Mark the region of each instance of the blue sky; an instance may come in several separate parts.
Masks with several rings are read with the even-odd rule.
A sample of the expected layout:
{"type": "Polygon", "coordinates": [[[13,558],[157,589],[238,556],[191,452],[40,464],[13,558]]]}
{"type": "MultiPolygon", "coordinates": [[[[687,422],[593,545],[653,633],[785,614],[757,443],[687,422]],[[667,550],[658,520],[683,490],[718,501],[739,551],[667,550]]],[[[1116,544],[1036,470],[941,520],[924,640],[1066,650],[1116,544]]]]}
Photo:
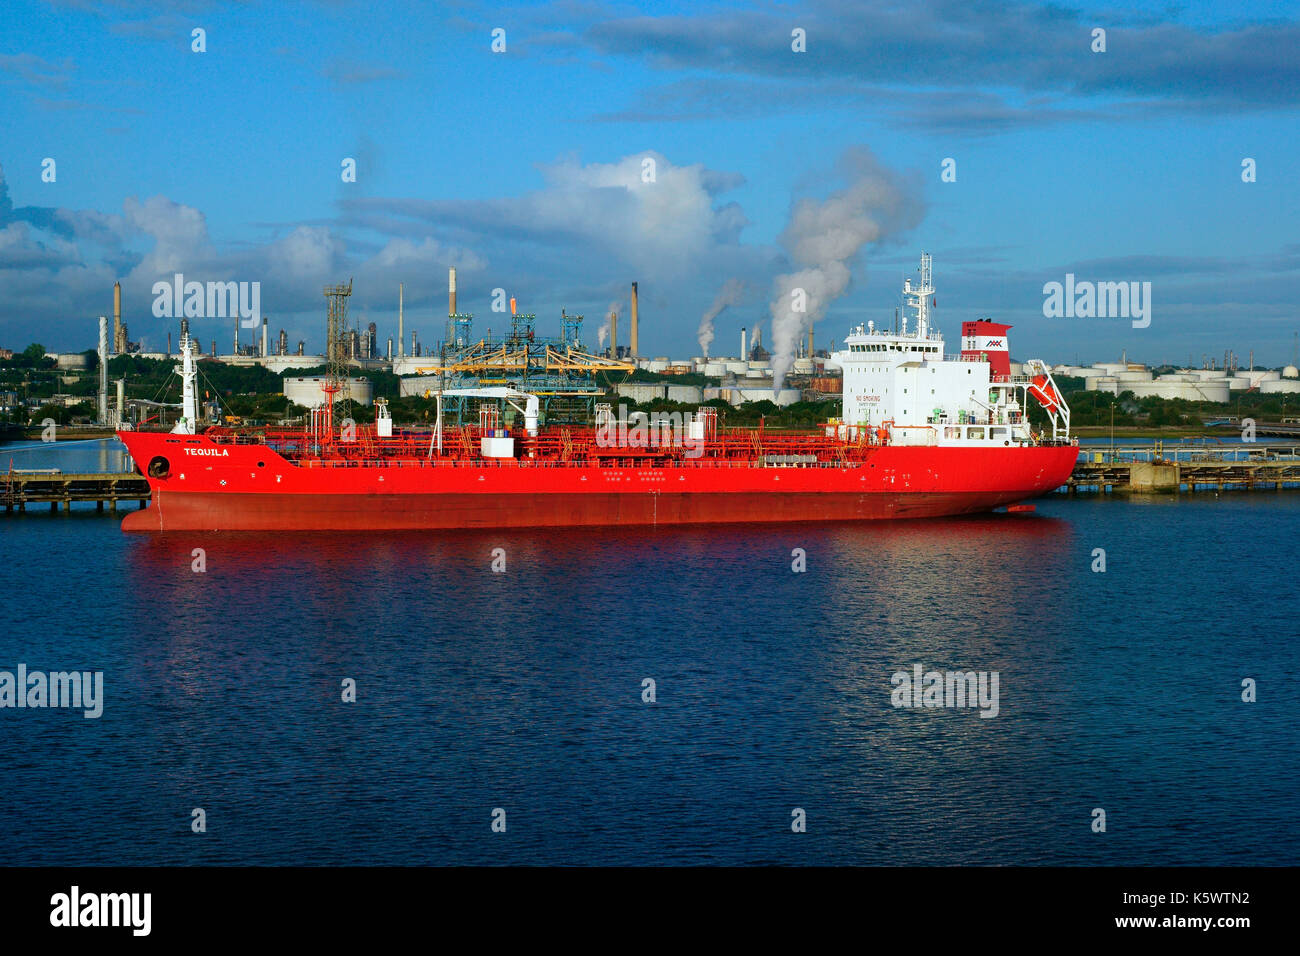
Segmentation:
{"type": "MultiPolygon", "coordinates": [[[[1175,360],[1253,351],[1261,365],[1289,363],[1300,316],[1300,179],[1296,109],[1300,91],[1300,12],[1290,3],[1152,5],[1137,9],[930,0],[886,5],[842,0],[786,5],[656,3],[652,17],[629,5],[588,2],[509,5],[456,4],[8,2],[0,12],[0,344],[70,349],[93,345],[95,315],[110,313],[112,281],[122,279],[131,335],[158,349],[170,325],[150,312],[153,282],[182,270],[188,278],[259,281],[270,324],[319,349],[325,325],[321,285],[356,276],[351,318],[378,322],[381,340],[394,332],[398,281],[406,283],[407,324],[429,345],[441,334],[447,266],[459,267],[461,308],[491,327],[490,290],[501,287],[538,315],[541,332],[558,332],[560,307],[586,314],[590,327],[640,281],[643,354],[696,355],[699,318],[728,278],[745,280],[745,299],[718,318],[715,352],[734,351],[739,327],[761,322],[770,337],[775,280],[799,268],[790,240],[791,209],[799,199],[822,200],[851,185],[835,174],[846,151],[865,146],[911,213],[850,255],[851,284],[826,302],[816,327],[822,344],[868,317],[887,321],[922,248],[934,254],[940,325],[954,345],[960,320],[986,315],[1014,323],[1013,351],[1054,361],[1175,360]],[[1152,281],[1152,326],[1136,330],[1124,319],[1045,319],[1042,286],[1069,273],[1099,281],[1152,281]],[[638,180],[647,155],[658,163],[653,191],[638,180]],[[357,159],[357,183],[340,181],[342,158],[357,159]],[[807,53],[790,51],[792,28],[807,30],[807,53]],[[1107,29],[1107,52],[1091,52],[1092,28],[1107,29]],[[940,182],[943,158],[957,160],[957,182],[940,182]],[[1257,161],[1257,182],[1241,182],[1242,158],[1257,161]],[[193,28],[206,29],[206,53],[191,52],[193,28]],[[506,30],[506,53],[491,52],[492,29],[506,30]],[[45,157],[56,160],[56,182],[40,179],[45,157]]],[[[196,321],[200,338],[229,342],[228,322],[196,321]]]]}

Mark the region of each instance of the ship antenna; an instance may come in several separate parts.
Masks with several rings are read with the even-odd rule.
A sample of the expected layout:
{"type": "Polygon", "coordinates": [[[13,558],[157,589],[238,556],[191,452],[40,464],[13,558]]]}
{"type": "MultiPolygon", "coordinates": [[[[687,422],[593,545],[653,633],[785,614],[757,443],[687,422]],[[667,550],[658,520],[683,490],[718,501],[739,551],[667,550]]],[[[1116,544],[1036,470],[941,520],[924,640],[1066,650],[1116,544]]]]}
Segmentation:
{"type": "Polygon", "coordinates": [[[181,339],[182,364],[177,370],[181,377],[182,385],[182,415],[173,429],[174,434],[196,434],[198,417],[195,383],[197,370],[188,329],[183,323],[181,339]]]}

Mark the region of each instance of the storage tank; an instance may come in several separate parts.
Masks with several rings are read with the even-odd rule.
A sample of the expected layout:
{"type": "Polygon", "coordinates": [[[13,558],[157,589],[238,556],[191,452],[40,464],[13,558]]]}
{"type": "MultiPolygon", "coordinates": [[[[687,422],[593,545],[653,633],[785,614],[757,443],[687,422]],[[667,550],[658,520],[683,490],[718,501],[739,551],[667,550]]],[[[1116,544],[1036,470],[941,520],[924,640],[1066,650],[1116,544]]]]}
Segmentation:
{"type": "Polygon", "coordinates": [[[712,361],[704,364],[703,369],[703,374],[712,377],[720,377],[725,374],[726,370],[725,363],[721,362],[712,361]]]}
{"type": "Polygon", "coordinates": [[[766,388],[739,388],[732,391],[739,392],[739,402],[750,401],[754,402],[763,401],[771,401],[782,407],[797,403],[801,398],[800,389],[784,388],[774,394],[770,386],[766,388]]]}
{"type": "Polygon", "coordinates": [[[692,404],[699,404],[704,400],[701,388],[697,386],[669,385],[666,388],[666,397],[670,401],[692,404]]]}
{"type": "Polygon", "coordinates": [[[1213,379],[1205,379],[1194,385],[1197,392],[1197,400],[1221,403],[1227,403],[1230,398],[1229,380],[1220,373],[1220,377],[1213,379]]]}
{"type": "Polygon", "coordinates": [[[1093,368],[1099,370],[1101,374],[1108,376],[1112,376],[1121,371],[1126,371],[1130,368],[1127,363],[1094,363],[1093,368]]]}
{"type": "Polygon", "coordinates": [[[1121,383],[1149,382],[1153,380],[1154,376],[1150,371],[1142,370],[1124,370],[1116,373],[1114,377],[1121,383]]]}
{"type": "Polygon", "coordinates": [[[617,395],[637,403],[647,403],[664,398],[667,386],[658,384],[624,383],[616,387],[617,395]]]}
{"type": "Polygon", "coordinates": [[[90,360],[89,356],[83,353],[59,353],[55,360],[57,368],[68,370],[81,370],[88,369],[90,365],[90,360]]]}
{"type": "Polygon", "coordinates": [[[724,363],[725,371],[740,375],[744,375],[748,370],[748,361],[729,360],[724,363]]]}
{"type": "Polygon", "coordinates": [[[399,397],[423,397],[427,391],[436,391],[439,387],[440,383],[446,386],[440,376],[434,375],[408,376],[399,379],[399,397]]]}
{"type": "Polygon", "coordinates": [[[1280,378],[1276,380],[1265,381],[1261,384],[1259,389],[1262,394],[1295,393],[1300,393],[1300,379],[1292,378],[1280,378]]]}
{"type": "MultiPolygon", "coordinates": [[[[283,379],[283,393],[290,402],[309,408],[324,405],[327,399],[324,387],[328,380],[327,376],[287,377],[283,379]]],[[[358,405],[367,406],[371,405],[373,400],[373,385],[368,379],[355,377],[346,379],[347,387],[346,395],[336,396],[336,402],[346,397],[358,405]]]]}
{"type": "Polygon", "coordinates": [[[803,375],[810,375],[813,371],[813,363],[810,359],[804,358],[795,359],[792,366],[792,370],[794,374],[803,375]]]}
{"type": "Polygon", "coordinates": [[[1118,384],[1118,380],[1113,376],[1107,376],[1103,375],[1090,378],[1088,382],[1088,390],[1096,391],[1113,395],[1118,395],[1119,391],[1118,384]]]}
{"type": "Polygon", "coordinates": [[[649,372],[656,373],[661,373],[667,368],[669,364],[666,360],[660,359],[650,359],[641,363],[641,367],[649,372]]]}
{"type": "Polygon", "coordinates": [[[1238,375],[1247,377],[1254,386],[1258,386],[1263,382],[1280,380],[1281,376],[1280,372],[1269,370],[1260,370],[1238,370],[1238,375]]]}
{"type": "Polygon", "coordinates": [[[1191,376],[1180,375],[1176,378],[1172,376],[1164,376],[1147,383],[1133,383],[1129,385],[1121,385],[1121,390],[1130,389],[1136,397],[1159,397],[1165,399],[1182,399],[1190,401],[1206,401],[1226,404],[1229,398],[1229,384],[1227,379],[1221,377],[1214,380],[1199,380],[1191,376]]]}

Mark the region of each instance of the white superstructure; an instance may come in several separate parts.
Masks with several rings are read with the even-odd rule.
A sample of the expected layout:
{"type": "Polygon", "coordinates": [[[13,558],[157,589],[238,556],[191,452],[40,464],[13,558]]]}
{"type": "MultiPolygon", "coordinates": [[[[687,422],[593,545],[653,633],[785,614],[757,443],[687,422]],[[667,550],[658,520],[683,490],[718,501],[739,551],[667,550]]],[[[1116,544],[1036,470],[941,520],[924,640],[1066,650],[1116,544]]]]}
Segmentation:
{"type": "Polygon", "coordinates": [[[963,324],[963,351],[954,358],[945,357],[943,336],[930,328],[929,310],[934,292],[929,254],[922,254],[919,286],[906,280],[903,293],[915,319],[911,330],[906,315],[899,330],[877,329],[872,321],[854,328],[844,341],[845,348],[831,353],[830,364],[843,369],[843,423],[850,432],[864,427],[898,445],[994,445],[1031,444],[1038,441],[1025,414],[1030,394],[1048,411],[1054,440],[1068,437],[1069,413],[1044,363],[1036,359],[1025,363],[1026,374],[1011,375],[1005,326],[983,320],[963,324]]]}

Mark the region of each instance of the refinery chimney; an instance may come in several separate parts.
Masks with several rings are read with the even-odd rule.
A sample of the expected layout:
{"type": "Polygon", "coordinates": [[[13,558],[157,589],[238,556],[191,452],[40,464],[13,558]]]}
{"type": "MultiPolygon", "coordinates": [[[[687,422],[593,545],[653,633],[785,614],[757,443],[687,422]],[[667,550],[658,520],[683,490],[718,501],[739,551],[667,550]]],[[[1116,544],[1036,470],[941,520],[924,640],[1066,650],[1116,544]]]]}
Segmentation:
{"type": "Polygon", "coordinates": [[[630,336],[630,342],[631,356],[634,360],[639,357],[638,322],[638,284],[633,281],[631,291],[630,336]]]}
{"type": "Polygon", "coordinates": [[[449,270],[449,316],[457,314],[457,297],[456,274],[456,269],[452,266],[449,270]]]}
{"type": "Polygon", "coordinates": [[[99,316],[99,343],[98,347],[99,369],[99,420],[101,425],[108,425],[107,404],[107,378],[108,344],[107,317],[99,316]]]}
{"type": "Polygon", "coordinates": [[[397,356],[401,357],[404,353],[403,311],[404,285],[399,282],[399,312],[397,342],[397,356]]]}
{"type": "Polygon", "coordinates": [[[611,311],[609,316],[610,324],[610,357],[617,359],[618,355],[618,316],[617,311],[611,311]]]}
{"type": "Polygon", "coordinates": [[[116,380],[116,427],[120,429],[126,420],[125,413],[125,378],[116,380]]]}
{"type": "Polygon", "coordinates": [[[268,348],[268,322],[267,317],[263,316],[262,325],[262,334],[261,353],[263,358],[268,357],[269,353],[268,348]]]}
{"type": "Polygon", "coordinates": [[[810,326],[808,334],[808,357],[811,362],[814,356],[814,335],[812,327],[810,326]]]}
{"type": "Polygon", "coordinates": [[[113,342],[113,351],[118,352],[125,351],[125,348],[120,344],[122,339],[121,302],[121,289],[120,282],[115,282],[114,287],[114,319],[113,342]]]}
{"type": "Polygon", "coordinates": [[[740,355],[739,357],[741,361],[747,361],[747,339],[746,328],[742,327],[741,331],[740,346],[740,355]]]}

